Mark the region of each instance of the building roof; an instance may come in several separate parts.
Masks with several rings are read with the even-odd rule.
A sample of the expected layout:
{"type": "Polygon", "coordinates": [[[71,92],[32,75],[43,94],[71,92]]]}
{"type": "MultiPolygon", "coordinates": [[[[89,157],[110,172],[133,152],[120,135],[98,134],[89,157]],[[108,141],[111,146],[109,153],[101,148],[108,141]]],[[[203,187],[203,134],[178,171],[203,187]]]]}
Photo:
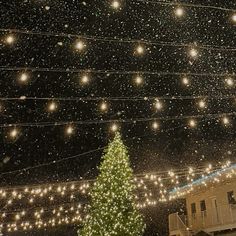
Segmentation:
{"type": "Polygon", "coordinates": [[[226,167],[222,167],[222,168],[209,174],[197,179],[190,183],[177,188],[173,189],[169,192],[169,196],[170,200],[172,200],[178,198],[184,198],[189,194],[198,191],[203,191],[206,187],[212,186],[216,186],[220,183],[226,181],[228,182],[235,181],[236,173],[236,164],[226,167]]]}

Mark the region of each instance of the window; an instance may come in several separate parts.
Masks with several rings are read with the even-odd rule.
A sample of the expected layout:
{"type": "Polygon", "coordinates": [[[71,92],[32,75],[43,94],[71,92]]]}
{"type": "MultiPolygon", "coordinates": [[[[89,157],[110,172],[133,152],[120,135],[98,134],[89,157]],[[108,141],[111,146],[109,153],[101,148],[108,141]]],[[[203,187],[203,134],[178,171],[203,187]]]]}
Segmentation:
{"type": "Polygon", "coordinates": [[[197,218],[196,217],[196,205],[197,204],[193,203],[191,205],[191,214],[193,219],[197,218]]]}
{"type": "Polygon", "coordinates": [[[201,200],[203,201],[200,201],[200,207],[201,211],[206,211],[206,205],[205,200],[201,200]]]}
{"type": "Polygon", "coordinates": [[[229,191],[231,192],[227,192],[228,202],[230,204],[236,204],[235,196],[234,195],[234,191],[229,191]]]}

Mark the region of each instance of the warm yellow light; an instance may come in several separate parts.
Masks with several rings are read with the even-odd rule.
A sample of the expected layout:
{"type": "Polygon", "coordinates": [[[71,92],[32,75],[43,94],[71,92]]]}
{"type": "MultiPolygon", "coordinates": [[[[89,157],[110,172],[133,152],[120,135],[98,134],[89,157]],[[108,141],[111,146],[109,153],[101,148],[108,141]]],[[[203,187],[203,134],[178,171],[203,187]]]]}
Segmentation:
{"type": "Polygon", "coordinates": [[[139,86],[140,85],[143,83],[143,78],[140,76],[138,74],[135,78],[135,84],[139,86]]]}
{"type": "Polygon", "coordinates": [[[108,107],[107,103],[103,101],[104,102],[101,102],[100,106],[100,110],[103,112],[107,111],[108,107]]]}
{"type": "Polygon", "coordinates": [[[152,124],[152,128],[155,130],[156,130],[160,127],[159,126],[158,122],[154,121],[152,124]]]}
{"type": "Polygon", "coordinates": [[[71,125],[70,125],[66,127],[66,134],[69,135],[73,134],[74,130],[74,127],[71,125]]]}
{"type": "Polygon", "coordinates": [[[236,14],[235,12],[232,16],[232,20],[235,24],[236,22],[236,14]]]}
{"type": "Polygon", "coordinates": [[[12,138],[16,138],[19,132],[17,128],[15,128],[11,130],[10,133],[10,137],[12,138]]]}
{"type": "Polygon", "coordinates": [[[184,86],[185,84],[187,87],[190,83],[189,78],[188,80],[188,76],[187,78],[186,76],[182,78],[182,82],[184,86]]]}
{"type": "Polygon", "coordinates": [[[29,77],[30,76],[26,73],[22,73],[19,77],[19,81],[22,83],[26,83],[28,81],[29,77]]]}
{"type": "Polygon", "coordinates": [[[198,50],[196,48],[192,48],[189,50],[189,54],[192,58],[196,58],[198,55],[198,50]]]}
{"type": "Polygon", "coordinates": [[[192,128],[196,127],[197,123],[194,119],[190,119],[189,122],[189,126],[192,128]]]}
{"type": "Polygon", "coordinates": [[[155,108],[158,110],[160,110],[164,107],[163,106],[160,100],[158,99],[156,99],[155,106],[155,108]]]}
{"type": "Polygon", "coordinates": [[[136,48],[136,53],[140,55],[142,55],[144,52],[144,47],[142,45],[138,45],[136,48]]]}
{"type": "Polygon", "coordinates": [[[10,35],[6,37],[5,42],[8,44],[13,44],[15,40],[14,36],[12,35],[10,35]]]}
{"type": "Polygon", "coordinates": [[[110,128],[112,132],[116,132],[118,129],[118,125],[114,123],[115,124],[112,124],[110,128]]]}
{"type": "Polygon", "coordinates": [[[49,103],[48,106],[48,111],[50,112],[54,112],[57,108],[57,103],[53,101],[49,103]]]}
{"type": "Polygon", "coordinates": [[[230,77],[225,79],[226,84],[228,87],[232,87],[234,85],[234,81],[233,78],[230,77]]]}
{"type": "Polygon", "coordinates": [[[223,117],[222,120],[223,124],[226,126],[230,124],[229,118],[227,117],[223,117]]]}
{"type": "Polygon", "coordinates": [[[86,73],[85,75],[82,75],[81,79],[81,83],[84,85],[89,83],[89,77],[86,73]]]}
{"type": "Polygon", "coordinates": [[[184,14],[184,9],[181,7],[179,7],[175,9],[175,15],[178,17],[182,17],[184,14]]]}
{"type": "Polygon", "coordinates": [[[200,100],[198,103],[199,108],[203,109],[206,108],[206,102],[204,100],[200,100]]]}
{"type": "Polygon", "coordinates": [[[82,40],[78,40],[75,44],[75,49],[79,51],[85,50],[84,49],[86,46],[82,40]]]}
{"type": "Polygon", "coordinates": [[[120,2],[116,0],[114,0],[113,2],[112,0],[111,6],[115,9],[119,9],[120,7],[120,2]]]}

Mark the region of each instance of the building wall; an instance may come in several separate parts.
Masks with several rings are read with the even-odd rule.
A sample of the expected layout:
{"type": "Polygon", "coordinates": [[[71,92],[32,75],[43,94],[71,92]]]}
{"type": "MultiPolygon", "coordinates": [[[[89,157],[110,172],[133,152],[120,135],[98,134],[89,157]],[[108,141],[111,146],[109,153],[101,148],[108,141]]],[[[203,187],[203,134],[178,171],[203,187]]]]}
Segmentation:
{"type": "MultiPolygon", "coordinates": [[[[233,191],[236,196],[236,179],[231,183],[224,183],[217,185],[219,186],[205,188],[201,191],[196,191],[186,197],[187,210],[188,216],[188,224],[193,231],[196,232],[206,229],[212,229],[212,230],[219,229],[223,229],[223,227],[236,228],[236,204],[229,204],[228,199],[227,192],[233,191]],[[206,211],[201,213],[200,205],[200,201],[205,200],[206,206],[206,211]],[[191,212],[191,206],[192,202],[196,204],[196,213],[194,218],[191,212]]],[[[212,232],[211,230],[209,231],[207,232],[212,232]]]]}

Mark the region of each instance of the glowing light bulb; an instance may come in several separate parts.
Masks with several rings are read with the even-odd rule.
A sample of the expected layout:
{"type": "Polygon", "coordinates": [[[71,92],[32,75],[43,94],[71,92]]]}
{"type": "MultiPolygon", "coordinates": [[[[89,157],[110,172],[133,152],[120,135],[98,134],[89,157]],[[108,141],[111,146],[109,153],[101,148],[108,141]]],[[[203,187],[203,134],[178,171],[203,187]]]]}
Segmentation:
{"type": "Polygon", "coordinates": [[[79,51],[85,50],[84,49],[86,46],[82,40],[78,40],[75,45],[75,49],[79,51]]]}
{"type": "Polygon", "coordinates": [[[100,105],[100,110],[103,112],[107,111],[108,107],[107,103],[106,102],[102,102],[100,105]]]}
{"type": "Polygon", "coordinates": [[[111,126],[111,130],[112,132],[116,132],[118,129],[118,125],[116,124],[112,124],[111,126]]]}
{"type": "Polygon", "coordinates": [[[182,17],[184,14],[184,9],[181,7],[179,7],[175,9],[175,15],[178,17],[182,17]]]}
{"type": "Polygon", "coordinates": [[[160,100],[158,99],[156,99],[155,107],[157,110],[161,110],[163,107],[163,106],[160,100]]]}
{"type": "Polygon", "coordinates": [[[136,53],[140,55],[142,55],[144,52],[144,47],[142,45],[138,45],[136,48],[136,53]]]}
{"type": "Polygon", "coordinates": [[[158,121],[157,123],[156,121],[152,123],[152,128],[155,130],[157,130],[159,127],[158,121]]]}
{"type": "Polygon", "coordinates": [[[199,108],[203,109],[206,108],[206,102],[204,100],[200,100],[198,103],[199,108]]]}
{"type": "Polygon", "coordinates": [[[195,120],[193,119],[192,118],[189,122],[189,126],[192,128],[196,127],[197,124],[195,120]]]}
{"type": "Polygon", "coordinates": [[[66,134],[69,135],[73,134],[74,130],[73,126],[71,125],[69,125],[66,129],[66,134]]]}
{"type": "Polygon", "coordinates": [[[183,77],[182,80],[183,85],[184,85],[188,86],[190,83],[189,79],[187,78],[189,77],[183,77]]]}
{"type": "Polygon", "coordinates": [[[224,117],[223,116],[222,121],[225,126],[229,125],[230,122],[228,117],[224,117]]]}
{"type": "Polygon", "coordinates": [[[6,37],[5,42],[10,45],[11,43],[12,45],[15,41],[15,39],[13,35],[10,35],[6,37]]]}
{"type": "Polygon", "coordinates": [[[50,112],[54,112],[57,108],[57,104],[56,103],[52,101],[52,103],[51,101],[48,105],[48,111],[50,112]]]}
{"type": "Polygon", "coordinates": [[[235,24],[236,22],[236,14],[235,12],[232,16],[232,20],[235,24]]]}
{"type": "Polygon", "coordinates": [[[138,75],[138,76],[135,77],[135,84],[139,86],[140,85],[143,83],[143,78],[142,77],[138,75]]]}
{"type": "Polygon", "coordinates": [[[196,48],[191,48],[189,52],[189,54],[192,58],[196,58],[198,56],[198,52],[196,48]]]}
{"type": "Polygon", "coordinates": [[[17,128],[15,128],[11,130],[10,133],[10,137],[12,138],[16,138],[18,134],[19,130],[18,132],[17,128]]]}
{"type": "Polygon", "coordinates": [[[81,83],[84,84],[84,85],[89,83],[89,76],[87,75],[83,75],[81,78],[81,83]]]}
{"type": "Polygon", "coordinates": [[[116,0],[114,0],[114,2],[113,0],[111,4],[112,8],[117,9],[121,8],[120,7],[120,2],[116,0]]]}
{"type": "Polygon", "coordinates": [[[230,76],[228,79],[227,77],[225,81],[227,85],[227,86],[232,87],[234,85],[234,81],[230,76]]]}
{"type": "Polygon", "coordinates": [[[22,73],[19,78],[19,81],[23,83],[26,83],[28,81],[29,77],[27,73],[22,73]]]}

